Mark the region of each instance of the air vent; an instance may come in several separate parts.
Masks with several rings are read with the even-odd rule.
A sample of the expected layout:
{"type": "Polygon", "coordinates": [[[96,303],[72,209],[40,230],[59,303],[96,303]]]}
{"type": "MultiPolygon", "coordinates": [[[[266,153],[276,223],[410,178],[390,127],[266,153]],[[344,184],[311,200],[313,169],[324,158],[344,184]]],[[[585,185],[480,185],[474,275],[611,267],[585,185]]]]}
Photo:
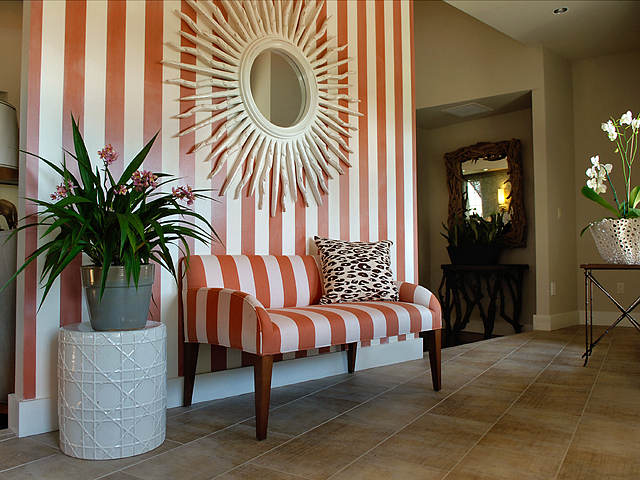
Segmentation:
{"type": "Polygon", "coordinates": [[[454,115],[458,117],[467,117],[475,115],[492,111],[493,109],[484,105],[477,103],[474,102],[446,108],[441,111],[454,115]]]}

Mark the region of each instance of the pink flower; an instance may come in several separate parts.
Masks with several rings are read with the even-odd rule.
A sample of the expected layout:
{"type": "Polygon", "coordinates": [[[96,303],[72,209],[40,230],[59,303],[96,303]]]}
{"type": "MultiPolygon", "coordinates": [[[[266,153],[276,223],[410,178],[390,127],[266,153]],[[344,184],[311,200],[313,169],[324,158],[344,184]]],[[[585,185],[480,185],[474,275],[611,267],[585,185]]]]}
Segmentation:
{"type": "Polygon", "coordinates": [[[185,186],[181,186],[177,188],[175,187],[172,188],[172,195],[177,199],[181,200],[186,199],[189,206],[193,205],[195,198],[195,194],[191,186],[187,185],[185,186]]]}
{"type": "Polygon", "coordinates": [[[149,171],[143,170],[142,172],[138,170],[133,173],[131,177],[133,181],[134,189],[139,192],[143,192],[147,188],[154,189],[158,187],[157,178],[158,180],[158,176],[149,171]]]}
{"type": "Polygon", "coordinates": [[[118,195],[125,195],[127,192],[127,187],[124,185],[117,185],[115,189],[115,194],[118,195]]]}
{"type": "Polygon", "coordinates": [[[105,167],[107,167],[117,160],[118,154],[114,149],[111,144],[107,144],[103,149],[98,151],[99,157],[103,160],[105,167]]]}
{"type": "Polygon", "coordinates": [[[57,186],[55,192],[50,195],[51,200],[59,200],[68,196],[74,193],[74,188],[73,184],[71,180],[67,180],[57,186]]]}

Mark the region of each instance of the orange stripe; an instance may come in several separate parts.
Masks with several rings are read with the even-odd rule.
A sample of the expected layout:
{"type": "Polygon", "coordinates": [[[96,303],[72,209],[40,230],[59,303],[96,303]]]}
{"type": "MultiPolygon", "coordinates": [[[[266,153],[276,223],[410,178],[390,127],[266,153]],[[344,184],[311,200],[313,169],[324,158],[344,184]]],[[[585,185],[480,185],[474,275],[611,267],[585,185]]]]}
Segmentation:
{"type": "MultiPolygon", "coordinates": [[[[403,136],[404,132],[403,117],[403,95],[402,74],[401,70],[395,72],[394,77],[395,112],[395,141],[396,173],[396,234],[397,256],[397,277],[400,281],[405,279],[405,234],[404,227],[405,223],[404,204],[404,184],[406,180],[404,177],[404,149],[403,136]]],[[[401,7],[401,2],[393,2],[393,9],[394,41],[394,63],[397,69],[401,69],[402,63],[401,7]]],[[[415,177],[415,168],[413,173],[415,177]]]]}
{"type": "MultiPolygon", "coordinates": [[[[163,2],[147,2],[145,6],[145,54],[144,87],[143,142],[149,141],[155,133],[162,129],[162,67],[161,62],[163,54],[163,2]]],[[[150,311],[150,319],[161,322],[161,266],[156,264],[152,295],[154,300],[151,304],[150,311]]],[[[144,162],[146,168],[155,172],[162,172],[162,140],[158,137],[144,162]]]]}
{"type": "Polygon", "coordinates": [[[189,289],[187,292],[187,341],[192,342],[197,342],[196,317],[196,312],[197,311],[196,302],[198,289],[189,289]]]}
{"type": "Polygon", "coordinates": [[[436,296],[432,294],[429,303],[429,308],[433,313],[432,317],[433,321],[433,329],[437,329],[442,328],[442,319],[441,306],[436,296]]]}
{"type": "Polygon", "coordinates": [[[417,178],[416,133],[415,89],[415,58],[414,35],[414,27],[413,23],[414,13],[414,4],[410,1],[410,15],[409,19],[410,31],[410,46],[411,68],[411,93],[412,105],[411,109],[412,117],[412,168],[413,200],[413,239],[414,237],[413,248],[414,272],[413,281],[418,284],[418,241],[417,218],[417,178]]]}
{"type": "Polygon", "coordinates": [[[270,290],[268,274],[263,256],[249,256],[248,258],[250,263],[254,279],[257,300],[269,309],[270,297],[270,290]]]}
{"type": "MultiPolygon", "coordinates": [[[[280,329],[276,324],[272,324],[273,330],[271,340],[270,342],[264,342],[261,349],[263,354],[273,354],[280,353],[281,349],[282,342],[280,329]]],[[[279,358],[282,359],[281,355],[279,358]]]]}
{"type": "Polygon", "coordinates": [[[410,332],[415,333],[422,331],[421,329],[422,325],[422,315],[419,309],[410,303],[396,302],[392,302],[395,304],[405,309],[409,313],[410,319],[410,332]]]}
{"type": "Polygon", "coordinates": [[[290,259],[284,256],[278,256],[276,259],[279,265],[284,289],[284,303],[283,307],[292,307],[296,305],[297,301],[297,290],[293,268],[290,259]]]}
{"type": "Polygon", "coordinates": [[[342,344],[346,343],[346,330],[344,318],[339,314],[328,309],[321,309],[310,307],[301,307],[300,310],[302,310],[318,314],[323,316],[328,320],[331,331],[331,341],[332,345],[342,344]]]}
{"type": "Polygon", "coordinates": [[[240,290],[240,286],[239,275],[236,264],[232,256],[226,255],[221,255],[217,257],[220,264],[223,280],[224,287],[230,289],[236,290],[240,290]]]}
{"type": "Polygon", "coordinates": [[[207,292],[206,309],[206,328],[208,343],[211,344],[219,344],[219,340],[217,330],[217,324],[218,320],[217,316],[220,293],[220,289],[212,289],[207,292]]]}
{"type": "Polygon", "coordinates": [[[387,163],[387,150],[386,127],[387,120],[386,113],[386,88],[385,71],[386,67],[385,54],[384,2],[380,0],[376,0],[375,4],[376,46],[376,83],[377,87],[376,91],[377,107],[377,131],[378,185],[378,240],[388,239],[387,189],[386,187],[387,181],[386,177],[387,163]]]}
{"type": "Polygon", "coordinates": [[[398,316],[396,311],[392,309],[387,306],[385,306],[383,302],[371,302],[366,304],[366,306],[375,309],[379,311],[384,315],[386,323],[386,336],[397,336],[399,332],[399,321],[398,316]]]}
{"type": "MultiPolygon", "coordinates": [[[[74,151],[70,116],[73,114],[80,125],[82,125],[84,113],[84,82],[86,23],[86,4],[85,0],[73,1],[67,0],[65,16],[64,78],[63,95],[63,144],[67,150],[74,151]]],[[[82,256],[78,255],[65,269],[60,276],[60,326],[82,322],[82,297],[81,274],[82,256]]],[[[68,166],[71,172],[77,176],[78,172],[77,165],[73,162],[69,162],[68,166]]]]}
{"type": "Polygon", "coordinates": [[[119,154],[119,158],[110,166],[110,170],[114,177],[118,178],[123,171],[124,159],[124,110],[125,70],[125,46],[126,16],[126,0],[111,0],[107,6],[107,41],[106,74],[105,133],[105,143],[110,143],[119,154]]]}
{"type": "Polygon", "coordinates": [[[242,195],[241,200],[242,221],[241,236],[241,252],[245,255],[251,255],[255,254],[255,197],[249,197],[245,195],[242,195]]]}
{"type": "MultiPolygon", "coordinates": [[[[344,168],[345,172],[340,178],[340,239],[345,240],[350,240],[350,222],[349,218],[350,212],[350,188],[349,184],[350,168],[344,168]]],[[[348,41],[348,13],[346,0],[339,0],[337,7],[338,39],[338,45],[345,45],[348,41]]],[[[347,58],[349,50],[345,49],[338,53],[338,60],[342,61],[347,58]]],[[[345,64],[338,67],[338,73],[342,74],[346,73],[349,66],[345,64]]],[[[339,117],[344,121],[349,122],[348,115],[344,113],[339,113],[339,117]]],[[[345,100],[340,100],[339,104],[344,107],[348,108],[350,104],[345,100]]],[[[339,91],[340,94],[349,94],[348,89],[346,88],[339,91]]],[[[339,82],[347,84],[349,79],[344,79],[339,82]]],[[[348,154],[343,148],[343,153],[348,154]]]]}
{"type": "Polygon", "coordinates": [[[182,297],[184,280],[183,277],[185,260],[183,256],[178,259],[178,335],[178,375],[183,377],[183,355],[185,338],[184,337],[184,325],[185,317],[184,313],[183,296],[182,297]]]}
{"type": "MultiPolygon", "coordinates": [[[[317,226],[318,235],[324,237],[328,237],[328,224],[329,220],[328,213],[328,194],[322,194],[322,204],[318,206],[318,228],[317,226]]],[[[317,0],[316,4],[322,4],[322,7],[316,23],[316,32],[320,29],[327,16],[327,8],[325,0],[317,0]]],[[[318,46],[327,40],[327,34],[326,33],[317,41],[316,46],[318,46]]],[[[327,174],[323,173],[326,182],[328,183],[328,179],[327,174]]]]}
{"type": "Polygon", "coordinates": [[[415,292],[417,288],[417,285],[408,282],[404,282],[400,285],[399,292],[399,297],[400,301],[414,303],[415,301],[415,292]]]}
{"type": "Polygon", "coordinates": [[[359,196],[360,218],[360,241],[369,241],[369,217],[370,213],[368,185],[369,181],[368,174],[369,167],[368,148],[369,141],[368,136],[368,119],[366,114],[368,103],[367,80],[367,41],[366,0],[357,0],[357,31],[358,93],[360,101],[360,112],[365,113],[359,120],[358,132],[359,138],[359,149],[358,153],[359,161],[359,196]]]}
{"type": "MultiPolygon", "coordinates": [[[[39,153],[40,94],[41,84],[42,32],[42,21],[43,5],[41,0],[33,0],[30,4],[31,12],[29,30],[29,46],[27,100],[27,130],[26,134],[27,152],[39,153]]],[[[22,393],[24,399],[35,399],[36,381],[36,352],[37,288],[38,284],[37,271],[37,260],[24,271],[23,337],[22,350],[23,367],[22,378],[22,393]]],[[[29,198],[38,198],[38,191],[39,159],[28,155],[25,158],[25,196],[29,198]]],[[[35,228],[25,230],[25,259],[29,254],[37,249],[37,232],[35,228]]],[[[37,211],[36,205],[31,202],[25,202],[25,215],[34,215],[37,211]]]]}
{"type": "MultiPolygon", "coordinates": [[[[203,262],[201,256],[191,256],[189,259],[189,264],[187,272],[185,276],[186,278],[186,288],[199,288],[207,286],[206,275],[203,262]]],[[[186,262],[182,256],[181,260],[184,269],[186,262]]]]}
{"type": "Polygon", "coordinates": [[[332,304],[329,306],[333,309],[349,312],[356,316],[358,320],[360,327],[360,339],[363,340],[372,339],[374,335],[373,319],[369,313],[360,309],[347,306],[346,304],[332,304]]]}
{"type": "Polygon", "coordinates": [[[297,325],[299,339],[298,348],[300,350],[315,348],[315,327],[313,321],[308,317],[300,313],[280,310],[277,314],[287,317],[293,321],[297,325]]]}
{"type": "Polygon", "coordinates": [[[304,256],[302,258],[305,268],[309,285],[309,304],[312,305],[318,304],[319,300],[322,295],[322,287],[319,268],[314,257],[312,256],[304,256]]]}
{"type": "Polygon", "coordinates": [[[282,255],[283,251],[282,238],[283,231],[282,233],[282,211],[281,207],[278,207],[275,216],[269,216],[269,253],[272,255],[282,255]]]}
{"type": "Polygon", "coordinates": [[[229,338],[231,347],[235,348],[242,349],[242,335],[243,313],[244,295],[239,293],[237,294],[232,294],[230,298],[229,315],[229,338]]]}

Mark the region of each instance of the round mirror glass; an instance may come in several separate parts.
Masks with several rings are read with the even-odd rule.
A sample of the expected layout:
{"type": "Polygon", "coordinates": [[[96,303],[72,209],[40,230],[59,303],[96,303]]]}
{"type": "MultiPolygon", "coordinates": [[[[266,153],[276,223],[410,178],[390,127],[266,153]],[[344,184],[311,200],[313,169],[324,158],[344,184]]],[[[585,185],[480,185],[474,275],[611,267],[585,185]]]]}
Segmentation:
{"type": "Polygon", "coordinates": [[[251,66],[250,79],[251,92],[256,105],[264,117],[272,123],[281,127],[290,127],[295,125],[303,115],[305,104],[305,90],[304,77],[293,59],[284,53],[273,49],[267,49],[258,55],[251,66]]]}

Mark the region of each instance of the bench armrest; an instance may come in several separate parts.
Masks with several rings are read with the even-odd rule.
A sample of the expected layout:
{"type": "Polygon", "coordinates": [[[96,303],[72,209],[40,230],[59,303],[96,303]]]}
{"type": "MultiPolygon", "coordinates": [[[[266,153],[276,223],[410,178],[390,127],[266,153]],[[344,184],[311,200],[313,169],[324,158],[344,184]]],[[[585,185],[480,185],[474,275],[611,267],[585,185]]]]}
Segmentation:
{"type": "Polygon", "coordinates": [[[272,352],[274,339],[274,327],[269,315],[263,305],[253,296],[245,292],[224,288],[212,288],[202,287],[183,290],[183,302],[185,315],[184,328],[185,342],[203,343],[240,349],[246,352],[259,355],[272,352]]]}
{"type": "Polygon", "coordinates": [[[428,308],[432,311],[432,316],[434,329],[442,328],[442,316],[440,303],[436,295],[423,286],[407,282],[399,281],[396,282],[399,292],[399,301],[403,302],[419,304],[428,308]]]}

